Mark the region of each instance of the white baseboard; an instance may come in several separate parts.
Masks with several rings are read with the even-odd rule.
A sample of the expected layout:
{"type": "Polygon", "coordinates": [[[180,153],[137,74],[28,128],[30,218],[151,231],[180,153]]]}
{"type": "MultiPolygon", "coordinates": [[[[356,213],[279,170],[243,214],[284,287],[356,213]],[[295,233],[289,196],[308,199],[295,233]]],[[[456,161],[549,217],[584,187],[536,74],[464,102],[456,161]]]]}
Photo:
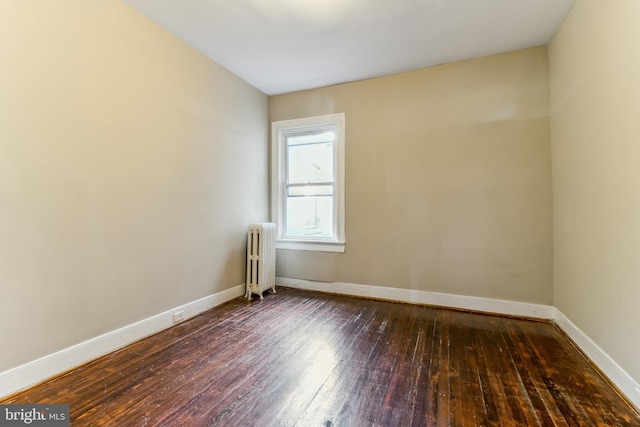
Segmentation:
{"type": "Polygon", "coordinates": [[[504,315],[519,316],[531,318],[550,320],[554,319],[555,307],[548,305],[527,303],[493,299],[422,291],[338,282],[321,282],[281,277],[276,277],[276,283],[287,287],[347,295],[438,306],[470,310],[504,315]]]}
{"type": "Polygon", "coordinates": [[[6,371],[0,373],[0,397],[9,395],[96,358],[102,356],[143,338],[161,331],[174,325],[173,314],[178,311],[184,311],[184,319],[188,319],[223,303],[243,295],[245,291],[245,285],[242,284],[231,288],[202,298],[166,311],[129,325],[83,342],[6,371]]]}
{"type": "Polygon", "coordinates": [[[640,409],[640,385],[621,367],[606,353],[583,332],[568,319],[561,311],[556,308],[555,311],[554,321],[578,346],[591,360],[628,399],[639,411],[640,409]]]}
{"type": "Polygon", "coordinates": [[[554,306],[491,299],[430,292],[337,282],[321,282],[281,277],[277,277],[276,282],[281,285],[293,288],[396,301],[470,310],[495,314],[519,316],[538,319],[552,320],[566,333],[638,410],[640,410],[640,385],[630,376],[609,356],[554,306]]]}
{"type": "MultiPolygon", "coordinates": [[[[560,327],[619,389],[639,411],[640,409],[640,385],[630,376],[608,355],[562,313],[553,306],[412,290],[335,282],[323,282],[277,277],[277,284],[293,288],[364,297],[463,309],[498,314],[552,320],[560,327]]],[[[147,336],[151,335],[173,326],[173,312],[184,310],[184,318],[188,319],[223,303],[243,295],[246,285],[242,284],[171,309],[148,318],[17,367],[0,373],[0,397],[14,393],[91,360],[111,352],[147,336]]]]}

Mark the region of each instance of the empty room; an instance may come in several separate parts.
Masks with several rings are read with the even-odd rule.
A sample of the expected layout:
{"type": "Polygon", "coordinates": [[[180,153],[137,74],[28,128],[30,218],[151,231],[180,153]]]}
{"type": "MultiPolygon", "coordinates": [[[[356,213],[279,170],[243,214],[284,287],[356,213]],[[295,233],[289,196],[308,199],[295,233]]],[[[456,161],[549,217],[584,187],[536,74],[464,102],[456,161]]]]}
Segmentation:
{"type": "Polygon", "coordinates": [[[640,0],[5,0],[0,3],[0,301],[0,425],[147,426],[640,426],[640,78],[640,0]]]}

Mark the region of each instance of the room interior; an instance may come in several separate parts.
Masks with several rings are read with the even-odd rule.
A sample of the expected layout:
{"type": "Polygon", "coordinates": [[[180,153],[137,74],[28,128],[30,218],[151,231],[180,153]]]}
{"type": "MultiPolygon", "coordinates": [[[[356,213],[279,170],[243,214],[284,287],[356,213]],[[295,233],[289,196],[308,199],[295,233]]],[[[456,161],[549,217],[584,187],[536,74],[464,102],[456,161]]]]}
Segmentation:
{"type": "Polygon", "coordinates": [[[547,44],[338,84],[267,95],[123,2],[4,2],[0,7],[0,45],[7,65],[0,69],[3,121],[0,131],[0,278],[3,351],[0,355],[0,396],[4,396],[173,325],[173,312],[184,309],[187,318],[244,294],[246,224],[269,220],[269,128],[272,121],[342,112],[346,114],[347,247],[344,254],[278,250],[278,281],[288,286],[521,315],[556,321],[635,406],[640,409],[640,342],[637,338],[640,266],[633,254],[640,252],[640,179],[637,117],[640,112],[640,59],[636,53],[640,1],[577,0],[547,44]]]}

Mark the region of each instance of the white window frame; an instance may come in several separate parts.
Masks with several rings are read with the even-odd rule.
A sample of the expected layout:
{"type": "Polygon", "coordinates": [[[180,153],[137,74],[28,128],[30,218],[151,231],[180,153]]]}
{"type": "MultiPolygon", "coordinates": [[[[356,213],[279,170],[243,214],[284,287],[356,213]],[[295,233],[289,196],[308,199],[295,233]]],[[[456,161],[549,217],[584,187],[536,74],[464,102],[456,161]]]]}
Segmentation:
{"type": "Polygon", "coordinates": [[[277,230],[276,249],[300,250],[344,253],[345,247],[345,175],[344,171],[345,157],[345,117],[344,113],[272,122],[271,153],[272,157],[271,170],[271,220],[277,224],[277,230]],[[308,130],[313,130],[324,126],[331,126],[335,128],[336,136],[334,151],[334,212],[333,216],[334,238],[292,238],[284,236],[286,212],[285,182],[286,172],[286,141],[285,137],[286,133],[308,130]]]}

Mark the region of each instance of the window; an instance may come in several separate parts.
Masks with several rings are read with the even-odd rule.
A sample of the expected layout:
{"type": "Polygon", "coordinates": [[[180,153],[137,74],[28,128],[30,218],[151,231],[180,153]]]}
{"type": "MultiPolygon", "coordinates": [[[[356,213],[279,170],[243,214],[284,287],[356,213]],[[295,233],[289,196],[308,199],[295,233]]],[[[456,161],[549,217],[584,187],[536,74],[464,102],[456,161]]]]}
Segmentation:
{"type": "Polygon", "coordinates": [[[278,229],[277,248],[334,252],[344,252],[345,235],[344,178],[344,140],[345,118],[343,113],[324,116],[274,122],[272,128],[272,221],[277,223],[278,229]]]}

